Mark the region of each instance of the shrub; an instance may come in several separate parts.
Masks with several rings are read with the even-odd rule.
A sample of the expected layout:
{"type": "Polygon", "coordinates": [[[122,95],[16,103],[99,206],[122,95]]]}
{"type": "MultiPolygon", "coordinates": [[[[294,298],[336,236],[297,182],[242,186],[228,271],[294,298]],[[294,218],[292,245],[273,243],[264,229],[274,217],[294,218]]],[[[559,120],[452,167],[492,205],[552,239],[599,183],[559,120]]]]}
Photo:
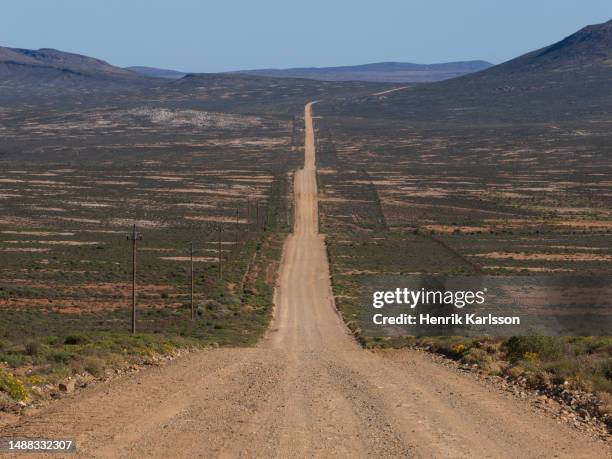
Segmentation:
{"type": "Polygon", "coordinates": [[[612,415],[612,395],[608,392],[598,392],[597,395],[600,401],[599,409],[600,413],[605,414],[612,415]]]}
{"type": "Polygon", "coordinates": [[[44,383],[44,379],[42,376],[38,375],[31,375],[26,378],[28,383],[32,386],[39,386],[43,384],[44,383]]]}
{"type": "Polygon", "coordinates": [[[462,359],[463,362],[469,364],[477,364],[480,366],[486,366],[486,363],[490,362],[492,359],[491,357],[485,350],[477,348],[472,348],[463,354],[462,359]]]}
{"type": "Polygon", "coordinates": [[[583,391],[592,392],[594,388],[594,384],[592,380],[585,375],[579,373],[574,375],[569,379],[570,387],[574,389],[583,391]]]}
{"type": "Polygon", "coordinates": [[[611,380],[612,380],[612,359],[607,359],[601,363],[600,366],[600,370],[602,374],[606,379],[611,380]]]}
{"type": "Polygon", "coordinates": [[[163,343],[162,345],[162,349],[163,353],[168,354],[172,354],[174,351],[175,353],[176,347],[171,343],[163,343]]]}
{"type": "Polygon", "coordinates": [[[17,401],[25,401],[28,397],[28,393],[26,388],[22,381],[17,378],[11,374],[4,372],[0,372],[0,391],[4,392],[10,396],[13,399],[17,401]]]}
{"type": "Polygon", "coordinates": [[[459,356],[463,354],[466,350],[466,346],[464,344],[458,343],[460,344],[456,344],[451,347],[451,351],[454,355],[459,356]]]}
{"type": "Polygon", "coordinates": [[[513,365],[515,366],[508,367],[504,373],[505,375],[509,376],[513,379],[515,379],[522,375],[525,371],[525,369],[519,365],[513,365]]]}
{"type": "Polygon", "coordinates": [[[70,352],[64,351],[59,350],[52,353],[49,355],[50,360],[59,363],[67,363],[71,360],[72,360],[74,356],[70,352]]]}
{"type": "Polygon", "coordinates": [[[486,341],[486,342],[481,343],[480,347],[488,353],[493,355],[498,353],[499,349],[499,345],[500,343],[486,341]]]}
{"type": "Polygon", "coordinates": [[[45,340],[49,346],[56,346],[62,342],[62,341],[59,336],[51,335],[46,337],[45,336],[45,340]]]}
{"type": "Polygon", "coordinates": [[[533,387],[544,387],[549,385],[553,381],[553,377],[546,370],[539,366],[537,362],[533,361],[527,361],[523,360],[523,365],[526,365],[525,370],[522,374],[526,379],[528,386],[533,387]]]}
{"type": "Polygon", "coordinates": [[[90,340],[87,336],[80,334],[72,334],[65,337],[64,344],[69,345],[78,345],[87,344],[91,341],[90,340]]]}
{"type": "Polygon", "coordinates": [[[25,352],[26,354],[31,356],[35,356],[39,354],[41,350],[41,345],[39,342],[35,341],[29,341],[25,346],[25,352]]]}
{"type": "Polygon", "coordinates": [[[0,392],[0,411],[7,411],[14,405],[15,401],[7,394],[3,392],[0,392]]]}
{"type": "Polygon", "coordinates": [[[27,357],[23,355],[19,354],[3,354],[5,355],[0,355],[0,361],[5,361],[8,366],[12,368],[16,368],[22,366],[25,362],[27,359],[27,357]]]}
{"type": "Polygon", "coordinates": [[[560,358],[564,353],[564,347],[561,338],[544,336],[528,336],[526,337],[512,337],[504,343],[505,350],[510,361],[515,362],[525,358],[525,355],[537,354],[542,360],[552,360],[560,358]]]}
{"type": "Polygon", "coordinates": [[[85,359],[83,366],[85,370],[95,377],[98,378],[104,375],[105,370],[105,366],[104,361],[98,358],[94,357],[89,357],[85,359]]]}

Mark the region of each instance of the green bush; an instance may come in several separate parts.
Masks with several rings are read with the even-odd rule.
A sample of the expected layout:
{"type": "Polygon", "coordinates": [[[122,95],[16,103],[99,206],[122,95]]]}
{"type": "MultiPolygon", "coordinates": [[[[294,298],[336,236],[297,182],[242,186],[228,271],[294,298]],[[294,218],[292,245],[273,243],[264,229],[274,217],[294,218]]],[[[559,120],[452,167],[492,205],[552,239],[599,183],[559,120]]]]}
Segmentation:
{"type": "Polygon", "coordinates": [[[608,359],[602,362],[601,361],[600,368],[601,374],[607,379],[612,381],[612,359],[608,359]]]}
{"type": "Polygon", "coordinates": [[[35,356],[39,354],[42,348],[40,343],[36,341],[29,341],[25,346],[25,352],[26,354],[31,356],[35,356]]]}
{"type": "Polygon", "coordinates": [[[67,351],[60,350],[52,352],[49,356],[49,359],[54,362],[59,363],[65,364],[71,361],[74,357],[74,355],[67,351]]]}
{"type": "Polygon", "coordinates": [[[0,361],[6,362],[8,366],[12,368],[16,368],[22,366],[29,359],[25,355],[19,354],[4,354],[0,356],[0,361]]]}
{"type": "Polygon", "coordinates": [[[564,355],[564,346],[561,338],[557,337],[539,336],[527,336],[525,337],[512,337],[504,343],[504,348],[510,361],[515,362],[525,358],[525,355],[530,355],[535,354],[542,360],[551,360],[558,359],[564,355]]]}
{"type": "Polygon", "coordinates": [[[78,345],[87,344],[91,342],[90,338],[84,335],[80,334],[72,334],[65,337],[64,344],[69,345],[78,345]]]}
{"type": "Polygon", "coordinates": [[[17,401],[25,401],[28,397],[28,393],[26,388],[22,381],[10,374],[5,372],[0,372],[0,391],[7,393],[11,398],[17,401]]]}

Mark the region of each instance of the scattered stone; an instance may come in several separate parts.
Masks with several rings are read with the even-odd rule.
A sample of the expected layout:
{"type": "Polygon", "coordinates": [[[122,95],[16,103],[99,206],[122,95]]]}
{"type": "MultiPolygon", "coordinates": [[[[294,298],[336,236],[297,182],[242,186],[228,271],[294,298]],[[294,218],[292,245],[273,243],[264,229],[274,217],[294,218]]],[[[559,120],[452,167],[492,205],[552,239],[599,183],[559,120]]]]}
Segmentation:
{"type": "Polygon", "coordinates": [[[529,400],[532,406],[536,409],[545,411],[559,422],[565,423],[608,443],[611,439],[610,432],[612,432],[612,415],[602,411],[602,403],[595,394],[577,390],[571,389],[569,381],[563,381],[558,384],[548,382],[540,383],[535,386],[529,379],[522,376],[514,377],[508,374],[497,376],[487,375],[469,365],[464,364],[440,354],[436,354],[431,349],[415,347],[419,351],[425,351],[431,359],[447,367],[453,368],[460,373],[468,373],[479,379],[500,389],[507,393],[509,397],[516,397],[529,400]]]}
{"type": "Polygon", "coordinates": [[[75,381],[70,379],[59,383],[58,385],[58,389],[62,392],[69,393],[73,392],[75,388],[75,381]]]}

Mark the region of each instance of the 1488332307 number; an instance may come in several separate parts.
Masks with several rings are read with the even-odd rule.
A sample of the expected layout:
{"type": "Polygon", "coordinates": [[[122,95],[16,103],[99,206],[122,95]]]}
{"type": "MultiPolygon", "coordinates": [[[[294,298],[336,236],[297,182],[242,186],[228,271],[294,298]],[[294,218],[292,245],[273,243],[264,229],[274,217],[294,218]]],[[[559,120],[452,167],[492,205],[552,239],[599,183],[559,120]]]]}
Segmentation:
{"type": "Polygon", "coordinates": [[[76,444],[74,440],[68,439],[54,439],[32,438],[6,438],[4,439],[0,439],[0,450],[5,452],[10,451],[59,451],[72,452],[76,451],[76,444]]]}

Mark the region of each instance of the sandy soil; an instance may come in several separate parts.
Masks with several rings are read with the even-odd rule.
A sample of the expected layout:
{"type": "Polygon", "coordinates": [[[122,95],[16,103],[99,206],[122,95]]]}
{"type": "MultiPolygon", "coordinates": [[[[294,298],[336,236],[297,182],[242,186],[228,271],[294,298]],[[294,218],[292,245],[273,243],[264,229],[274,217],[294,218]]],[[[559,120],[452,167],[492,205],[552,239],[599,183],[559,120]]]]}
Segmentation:
{"type": "Polygon", "coordinates": [[[610,451],[602,444],[588,438],[484,382],[437,364],[426,355],[412,350],[377,354],[361,349],[352,339],[335,309],[331,292],[324,239],[318,232],[314,139],[310,103],[306,108],[306,166],[295,174],[296,226],[285,244],[276,297],[276,315],[266,338],[254,349],[213,349],[192,354],[161,367],[153,368],[108,384],[100,384],[0,430],[0,437],[22,436],[73,437],[77,441],[79,457],[281,457],[523,457],[610,457],[610,451]]]}

